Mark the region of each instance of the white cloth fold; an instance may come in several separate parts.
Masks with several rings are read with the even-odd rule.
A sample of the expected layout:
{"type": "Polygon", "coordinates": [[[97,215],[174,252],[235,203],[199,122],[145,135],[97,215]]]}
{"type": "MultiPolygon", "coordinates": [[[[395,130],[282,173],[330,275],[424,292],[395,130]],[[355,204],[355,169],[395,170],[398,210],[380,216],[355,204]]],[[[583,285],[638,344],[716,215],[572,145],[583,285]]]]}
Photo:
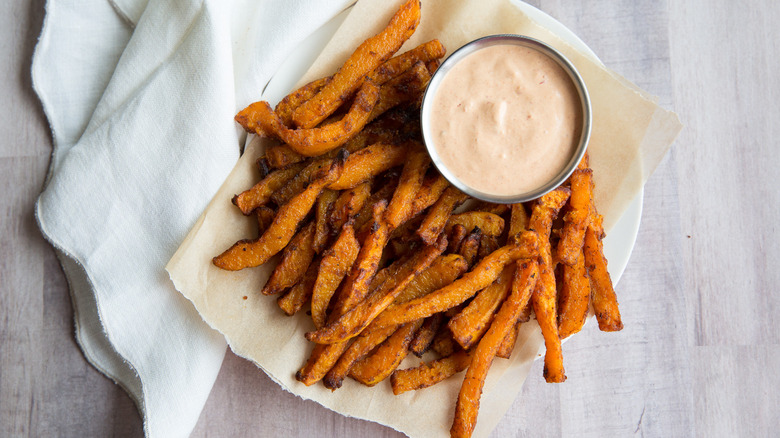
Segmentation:
{"type": "Polygon", "coordinates": [[[351,0],[310,3],[302,0],[231,1],[199,0],[172,2],[157,0],[49,0],[44,28],[33,60],[33,81],[51,126],[55,146],[46,187],[38,200],[36,213],[42,233],[57,248],[73,295],[78,340],[89,361],[127,390],[142,412],[146,436],[186,436],[192,431],[218,373],[225,350],[224,337],[208,328],[190,303],[173,289],[163,267],[238,159],[241,139],[232,119],[238,109],[257,99],[278,66],[301,40],[347,6],[351,0]]]}

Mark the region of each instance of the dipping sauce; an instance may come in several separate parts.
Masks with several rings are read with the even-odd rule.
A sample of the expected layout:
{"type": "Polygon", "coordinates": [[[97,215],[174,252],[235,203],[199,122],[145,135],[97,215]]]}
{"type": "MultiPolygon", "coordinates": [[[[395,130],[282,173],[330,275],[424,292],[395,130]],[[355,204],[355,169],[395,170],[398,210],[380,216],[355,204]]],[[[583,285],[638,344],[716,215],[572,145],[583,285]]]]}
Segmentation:
{"type": "Polygon", "coordinates": [[[551,57],[533,48],[517,45],[499,44],[480,48],[457,62],[444,76],[430,101],[430,143],[444,166],[464,184],[483,193],[500,196],[513,196],[538,189],[550,182],[566,169],[579,146],[583,121],[582,103],[579,94],[568,73],[551,57]]]}

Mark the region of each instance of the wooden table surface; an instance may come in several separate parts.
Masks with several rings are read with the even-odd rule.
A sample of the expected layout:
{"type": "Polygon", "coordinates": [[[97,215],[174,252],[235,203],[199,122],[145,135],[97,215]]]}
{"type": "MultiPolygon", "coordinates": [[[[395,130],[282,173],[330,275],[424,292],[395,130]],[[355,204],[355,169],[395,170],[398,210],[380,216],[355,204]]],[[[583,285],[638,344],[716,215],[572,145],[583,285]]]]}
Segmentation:
{"type": "MultiPolygon", "coordinates": [[[[496,429],[493,436],[771,436],[780,428],[780,319],[775,316],[780,310],[780,225],[780,191],[771,177],[780,167],[780,26],[780,3],[772,1],[738,2],[723,0],[590,0],[579,2],[538,0],[530,2],[569,26],[598,54],[605,64],[658,97],[661,104],[678,112],[685,128],[646,186],[642,221],[636,245],[618,290],[625,327],[619,334],[598,332],[592,324],[563,347],[568,380],[563,385],[544,384],[540,361],[535,364],[516,401],[496,429]]],[[[44,1],[6,0],[0,7],[0,142],[0,436],[142,436],[141,418],[126,393],[89,365],[76,344],[68,285],[51,247],[43,240],[34,220],[33,205],[43,183],[51,153],[51,137],[42,109],[31,88],[30,63],[44,15],[44,1]]],[[[193,436],[400,436],[394,431],[370,422],[349,419],[286,393],[253,365],[229,352],[193,436]]]]}

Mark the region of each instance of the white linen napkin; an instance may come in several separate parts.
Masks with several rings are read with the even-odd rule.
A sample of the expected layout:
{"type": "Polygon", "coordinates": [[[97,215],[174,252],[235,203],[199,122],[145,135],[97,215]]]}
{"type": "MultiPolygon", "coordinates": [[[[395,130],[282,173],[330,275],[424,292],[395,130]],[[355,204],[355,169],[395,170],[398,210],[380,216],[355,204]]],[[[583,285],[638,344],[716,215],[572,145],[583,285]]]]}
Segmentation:
{"type": "Polygon", "coordinates": [[[141,412],[146,436],[187,436],[193,429],[219,371],[226,345],[223,336],[208,328],[189,301],[175,291],[163,268],[236,162],[243,139],[231,117],[249,102],[260,99],[262,90],[278,66],[303,39],[353,1],[308,2],[303,0],[185,0],[174,2],[159,0],[48,0],[47,14],[32,66],[33,82],[52,129],[54,149],[46,186],[37,203],[36,215],[42,232],[58,251],[73,297],[77,338],[89,362],[128,391],[141,412]]]}

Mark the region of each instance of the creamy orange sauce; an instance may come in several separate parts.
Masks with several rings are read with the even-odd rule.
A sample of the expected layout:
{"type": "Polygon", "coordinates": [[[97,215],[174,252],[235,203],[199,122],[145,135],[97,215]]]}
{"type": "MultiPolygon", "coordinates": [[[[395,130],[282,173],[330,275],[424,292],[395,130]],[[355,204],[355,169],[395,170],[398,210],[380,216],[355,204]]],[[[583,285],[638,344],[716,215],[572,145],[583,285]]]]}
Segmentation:
{"type": "Polygon", "coordinates": [[[568,75],[553,59],[535,49],[513,45],[494,45],[475,51],[458,62],[443,79],[432,100],[430,125],[433,145],[443,165],[465,184],[481,192],[501,196],[517,195],[539,188],[553,179],[565,166],[577,149],[582,123],[582,112],[580,98],[574,85],[568,75]]]}

